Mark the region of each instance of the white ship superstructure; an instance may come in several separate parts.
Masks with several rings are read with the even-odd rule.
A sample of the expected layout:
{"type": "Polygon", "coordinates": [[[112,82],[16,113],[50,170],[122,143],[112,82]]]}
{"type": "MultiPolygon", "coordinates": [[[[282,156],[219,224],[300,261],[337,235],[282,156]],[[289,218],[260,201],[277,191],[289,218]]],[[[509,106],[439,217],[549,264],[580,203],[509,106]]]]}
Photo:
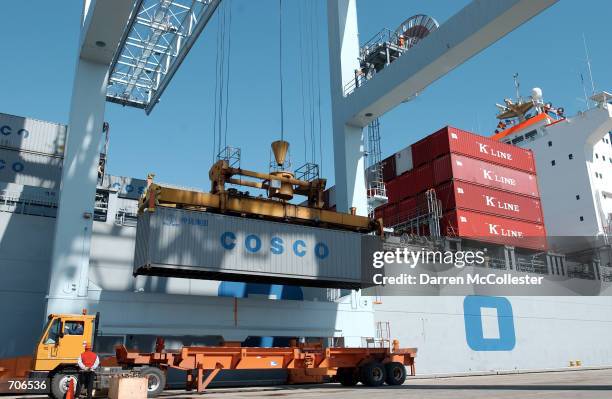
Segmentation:
{"type": "MultiPolygon", "coordinates": [[[[612,130],[612,95],[606,92],[602,92],[591,97],[595,106],[572,117],[564,117],[539,111],[526,120],[521,121],[496,134],[502,141],[533,150],[535,158],[547,232],[551,236],[610,236],[612,220],[612,144],[610,134],[612,130]]],[[[541,90],[533,89],[538,94],[533,101],[541,103],[541,90]]]]}

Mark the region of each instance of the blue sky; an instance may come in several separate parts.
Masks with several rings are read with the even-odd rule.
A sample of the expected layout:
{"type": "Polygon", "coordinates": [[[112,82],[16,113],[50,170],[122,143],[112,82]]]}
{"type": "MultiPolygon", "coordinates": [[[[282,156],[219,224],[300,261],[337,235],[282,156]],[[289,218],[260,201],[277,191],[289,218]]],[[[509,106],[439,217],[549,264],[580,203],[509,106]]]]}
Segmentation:
{"type": "MultiPolygon", "coordinates": [[[[489,136],[495,128],[495,103],[514,95],[512,75],[519,72],[523,94],[528,95],[532,86],[542,87],[545,100],[564,107],[569,115],[585,107],[579,73],[587,77],[582,34],[586,36],[592,62],[595,85],[598,90],[612,90],[612,76],[608,71],[612,62],[611,36],[607,27],[612,10],[612,2],[608,0],[571,1],[563,0],[427,88],[419,97],[385,115],[381,120],[383,157],[388,155],[448,124],[489,136]]],[[[187,186],[208,187],[207,172],[212,160],[213,142],[216,37],[217,21],[213,18],[150,117],[140,110],[107,104],[106,120],[111,124],[111,134],[108,173],[144,178],[148,172],[155,172],[159,180],[187,186]]],[[[67,123],[79,28],[81,0],[51,1],[1,1],[0,48],[0,112],[67,123]]],[[[232,40],[229,90],[228,143],[242,148],[243,166],[266,171],[269,159],[269,143],[280,136],[278,60],[278,0],[224,0],[232,9],[232,40]]],[[[310,100],[314,101],[317,162],[321,162],[323,173],[333,183],[333,163],[327,58],[327,33],[324,0],[310,0],[299,5],[297,0],[283,0],[285,138],[291,142],[293,166],[304,163],[304,130],[310,133],[310,100]],[[312,17],[312,52],[316,53],[318,39],[319,54],[313,63],[303,62],[300,75],[299,32],[309,30],[304,15],[312,17]],[[322,163],[319,156],[318,91],[321,95],[322,163]],[[302,82],[313,89],[314,96],[305,95],[307,117],[303,118],[302,82]],[[301,76],[312,77],[312,82],[302,80],[301,76]]],[[[441,24],[466,4],[468,0],[358,0],[358,9],[361,40],[365,41],[383,27],[394,28],[411,15],[422,13],[434,16],[441,24]]],[[[309,53],[309,44],[303,44],[302,57],[309,53]]]]}

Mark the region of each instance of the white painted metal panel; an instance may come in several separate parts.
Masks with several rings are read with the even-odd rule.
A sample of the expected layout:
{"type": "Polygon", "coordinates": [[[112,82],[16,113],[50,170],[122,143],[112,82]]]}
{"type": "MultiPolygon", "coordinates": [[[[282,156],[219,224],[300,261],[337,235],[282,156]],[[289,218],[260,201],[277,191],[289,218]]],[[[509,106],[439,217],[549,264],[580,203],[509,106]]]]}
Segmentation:
{"type": "Polygon", "coordinates": [[[379,239],[357,233],[281,223],[208,213],[160,207],[153,213],[146,213],[139,217],[136,243],[135,272],[139,274],[151,274],[222,279],[244,281],[290,283],[294,281],[303,285],[324,286],[361,286],[362,269],[366,270],[364,262],[371,262],[371,257],[362,255],[362,249],[372,249],[363,239],[379,239]]]}
{"type": "Polygon", "coordinates": [[[145,192],[147,183],[146,180],[112,175],[105,175],[103,180],[102,187],[113,190],[113,191],[117,191],[118,198],[139,199],[141,195],[145,192]]]}
{"type": "Polygon", "coordinates": [[[25,152],[20,152],[12,150],[0,149],[0,182],[14,183],[31,186],[41,187],[49,189],[59,189],[61,177],[62,158],[25,152]]]}
{"type": "Polygon", "coordinates": [[[0,147],[13,149],[50,155],[63,156],[66,139],[67,129],[65,125],[12,115],[8,114],[0,113],[0,147]]]}
{"type": "Polygon", "coordinates": [[[396,175],[400,175],[412,169],[413,168],[412,149],[410,145],[395,154],[396,170],[396,175]]]}

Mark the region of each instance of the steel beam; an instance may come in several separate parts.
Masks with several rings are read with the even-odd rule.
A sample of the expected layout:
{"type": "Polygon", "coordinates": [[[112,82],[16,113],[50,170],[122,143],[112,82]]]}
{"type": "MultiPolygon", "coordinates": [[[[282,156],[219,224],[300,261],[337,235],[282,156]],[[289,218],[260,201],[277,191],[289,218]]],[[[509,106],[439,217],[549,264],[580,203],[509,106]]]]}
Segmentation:
{"type": "MultiPolygon", "coordinates": [[[[357,89],[343,101],[343,106],[345,123],[355,126],[365,127],[374,119],[382,115],[409,98],[420,92],[426,87],[518,27],[557,2],[557,0],[520,0],[484,1],[474,0],[408,52],[377,74],[365,85],[357,89]]],[[[360,55],[355,52],[352,58],[356,58],[360,55]]],[[[346,21],[346,25],[353,24],[346,21]]]]}
{"type": "Polygon", "coordinates": [[[133,10],[120,37],[119,45],[111,61],[107,101],[144,109],[148,115],[153,109],[185,58],[216,10],[222,0],[136,0],[133,10]]]}
{"type": "Polygon", "coordinates": [[[65,300],[79,298],[84,299],[88,296],[89,259],[95,195],[98,176],[98,169],[109,67],[114,51],[118,44],[132,5],[132,1],[118,0],[85,0],[78,54],[69,115],[68,135],[62,170],[62,177],[49,279],[47,313],[52,313],[62,308],[65,300]]]}
{"type": "Polygon", "coordinates": [[[474,0],[408,52],[378,73],[364,85],[357,88],[348,96],[344,94],[344,87],[355,79],[355,72],[359,67],[359,48],[358,27],[355,0],[328,0],[328,31],[330,66],[330,76],[337,210],[346,212],[349,207],[355,207],[359,215],[367,215],[367,198],[365,185],[363,156],[364,152],[363,127],[401,103],[413,97],[427,86],[553,4],[558,0],[521,0],[487,1],[474,0]]]}

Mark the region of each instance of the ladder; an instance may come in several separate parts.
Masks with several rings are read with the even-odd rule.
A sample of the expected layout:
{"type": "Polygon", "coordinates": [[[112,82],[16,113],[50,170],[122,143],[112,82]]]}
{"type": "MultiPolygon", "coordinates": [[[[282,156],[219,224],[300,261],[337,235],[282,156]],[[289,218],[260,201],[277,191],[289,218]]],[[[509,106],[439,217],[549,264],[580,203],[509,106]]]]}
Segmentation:
{"type": "Polygon", "coordinates": [[[368,214],[370,218],[374,218],[374,210],[378,207],[388,202],[385,184],[383,178],[383,168],[381,160],[380,137],[380,123],[377,117],[368,126],[367,132],[368,136],[367,145],[367,160],[366,179],[368,202],[368,214]]]}

